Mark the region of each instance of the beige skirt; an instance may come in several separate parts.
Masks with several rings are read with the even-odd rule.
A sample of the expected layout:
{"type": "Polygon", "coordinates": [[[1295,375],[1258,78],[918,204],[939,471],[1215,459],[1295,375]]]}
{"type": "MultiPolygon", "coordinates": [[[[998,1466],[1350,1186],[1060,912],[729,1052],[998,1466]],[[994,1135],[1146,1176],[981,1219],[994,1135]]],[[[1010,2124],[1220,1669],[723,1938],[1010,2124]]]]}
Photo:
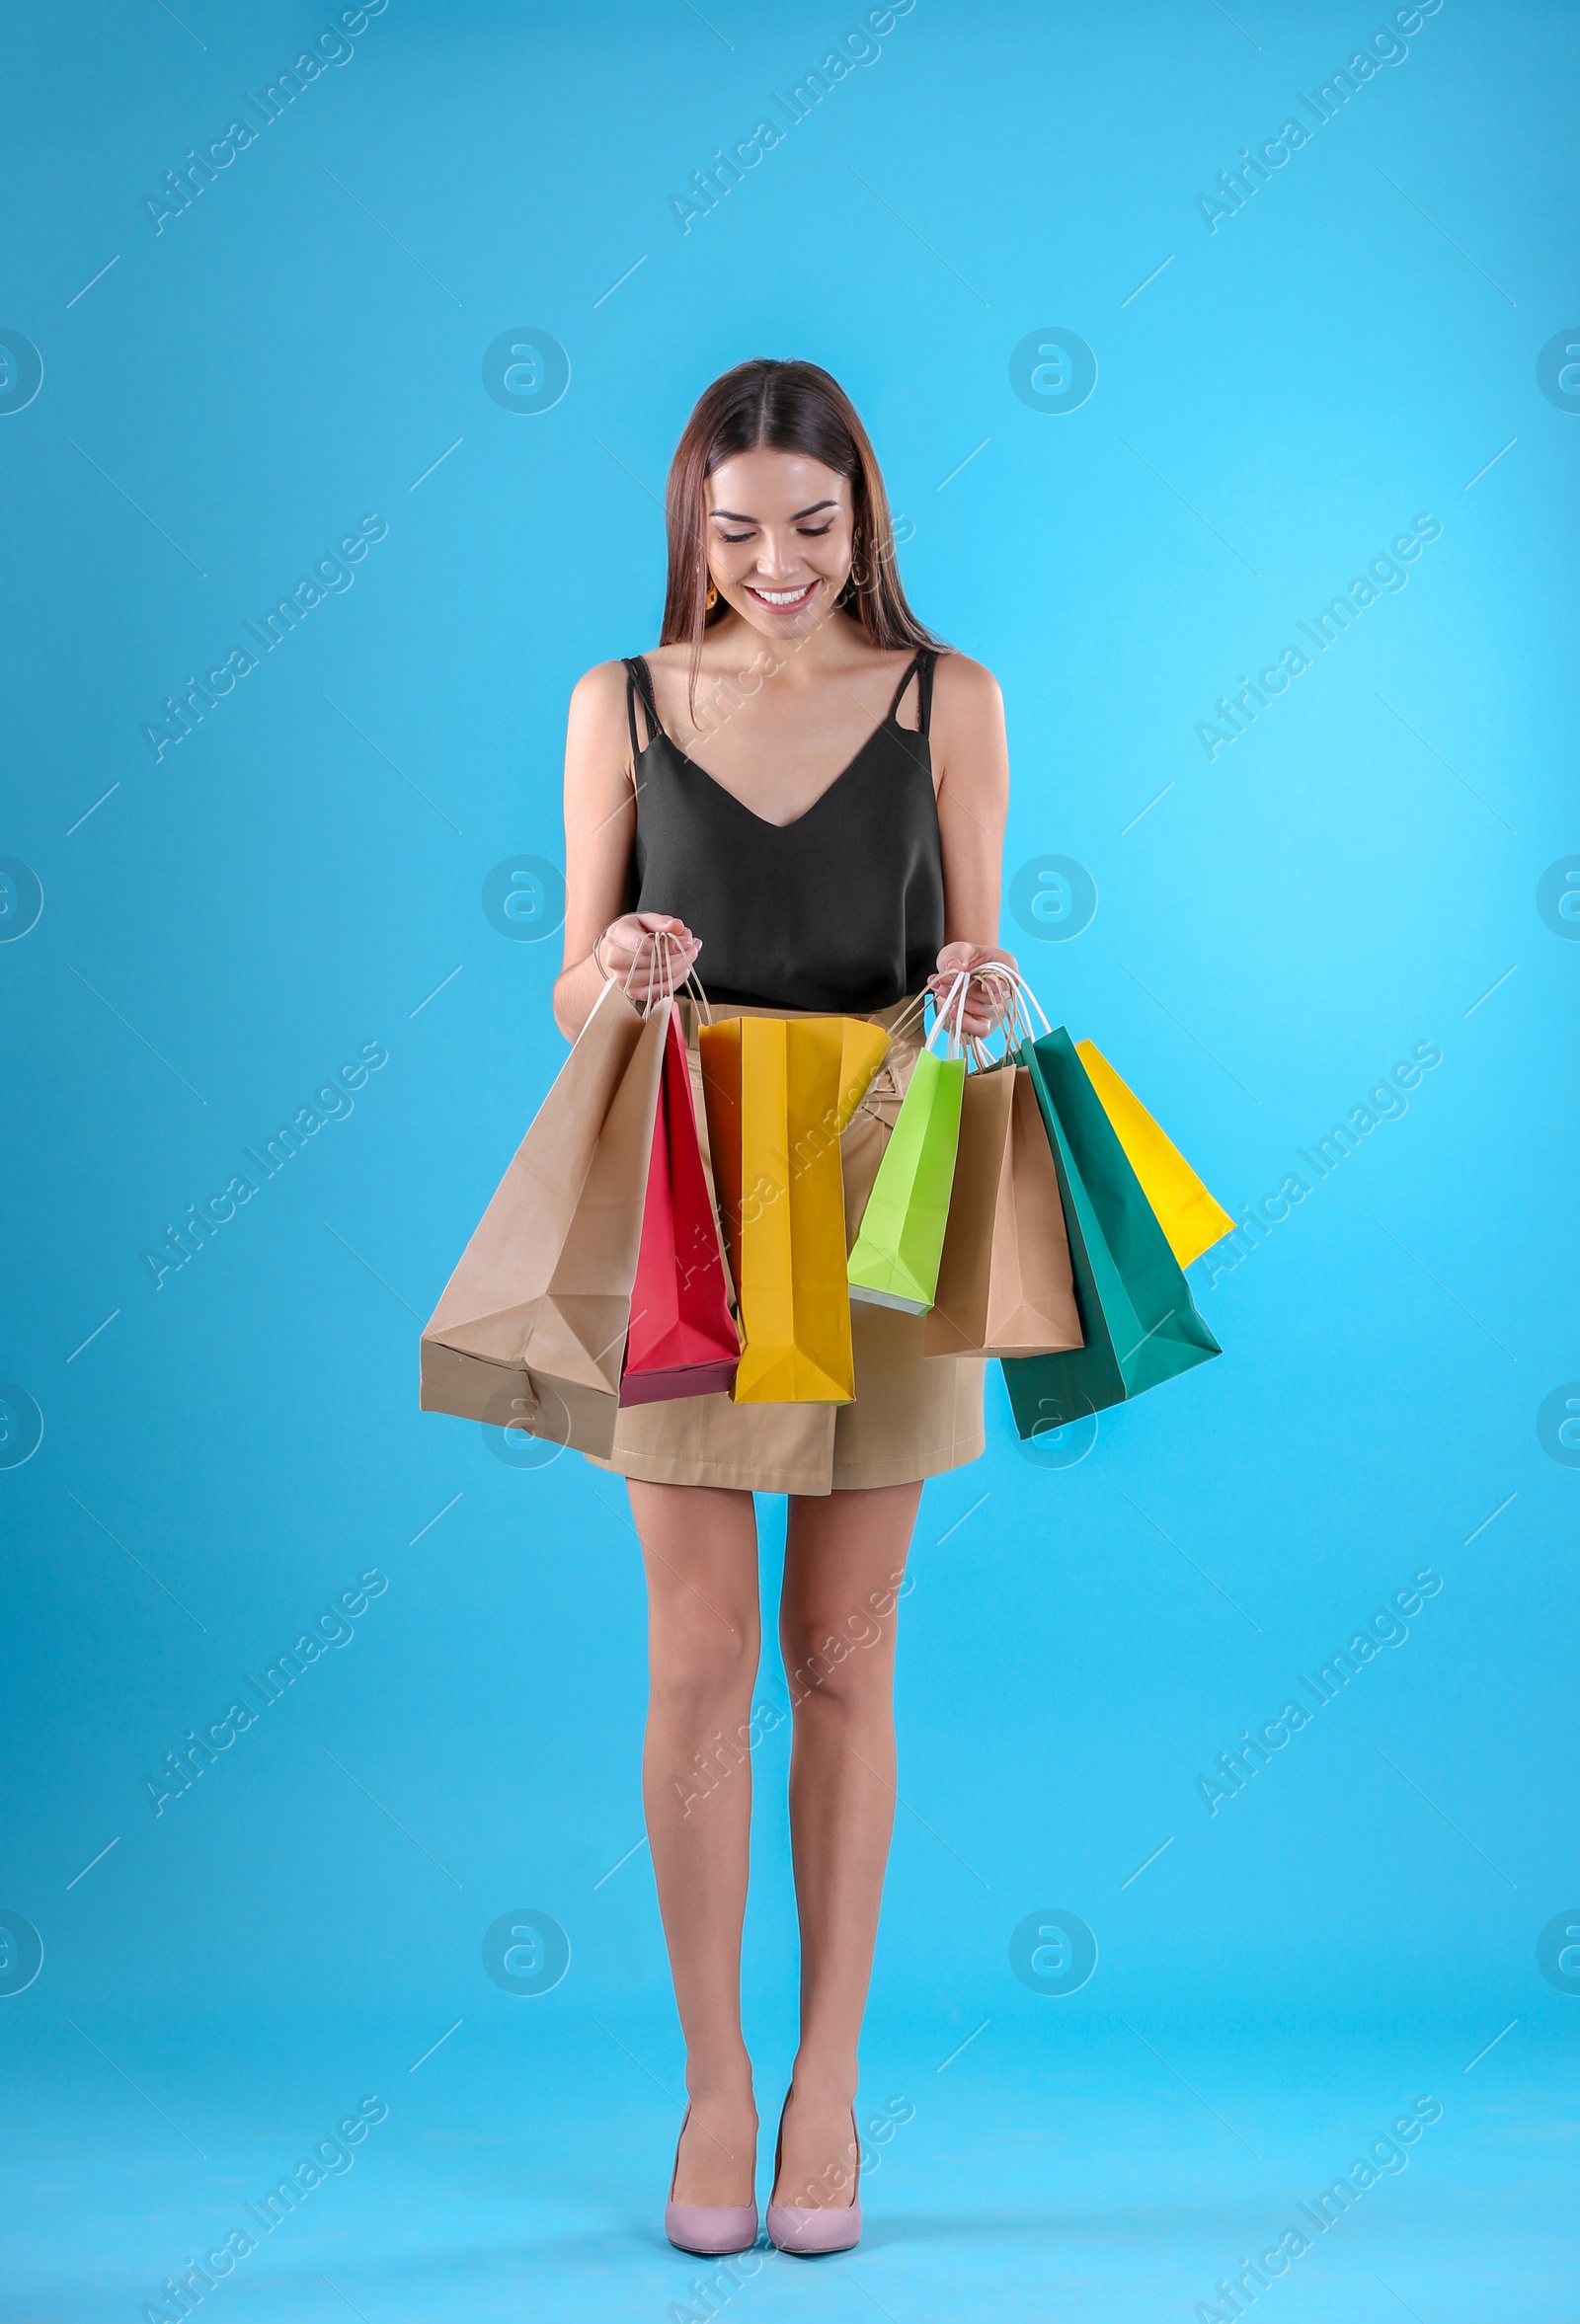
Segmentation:
{"type": "MultiPolygon", "coordinates": [[[[721,1394],[626,1407],[617,1415],[612,1453],[608,1460],[583,1455],[599,1467],[643,1481],[813,1496],[923,1480],[976,1459],[984,1450],[984,1357],[922,1357],[923,1318],[858,1300],[851,1303],[855,1400],[845,1405],[737,1403],[721,1394]]],[[[921,1044],[919,1011],[900,1034],[840,1142],[848,1240],[853,1239],[921,1044]]],[[[712,1186],[694,1006],[682,998],[679,1014],[687,1043],[700,1143],[712,1186]]],[[[872,1014],[870,1021],[888,1029],[914,1008],[911,1002],[872,1014]]],[[[714,1004],[713,1016],[798,1014],[714,1004]]]]}

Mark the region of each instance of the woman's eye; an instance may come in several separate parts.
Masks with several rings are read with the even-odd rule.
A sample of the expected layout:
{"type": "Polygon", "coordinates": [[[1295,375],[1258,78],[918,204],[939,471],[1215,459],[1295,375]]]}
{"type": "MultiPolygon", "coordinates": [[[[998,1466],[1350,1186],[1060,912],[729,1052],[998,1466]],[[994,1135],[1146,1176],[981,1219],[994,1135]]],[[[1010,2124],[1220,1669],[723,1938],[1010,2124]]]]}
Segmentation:
{"type": "Polygon", "coordinates": [[[714,537],[729,543],[738,543],[748,539],[751,536],[748,532],[734,533],[722,533],[714,537]]]}
{"type": "Polygon", "coordinates": [[[832,518],[820,528],[798,527],[804,537],[823,537],[832,529],[832,518]]]}

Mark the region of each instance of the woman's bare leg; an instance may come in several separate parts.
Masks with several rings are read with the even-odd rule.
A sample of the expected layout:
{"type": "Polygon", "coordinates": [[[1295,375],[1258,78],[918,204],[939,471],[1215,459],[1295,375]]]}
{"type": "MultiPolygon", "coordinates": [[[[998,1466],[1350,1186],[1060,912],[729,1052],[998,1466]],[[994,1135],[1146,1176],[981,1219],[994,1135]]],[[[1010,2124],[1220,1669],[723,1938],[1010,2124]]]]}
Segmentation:
{"type": "Polygon", "coordinates": [[[674,2200],[708,2206],[744,2205],[752,2201],[757,2121],[740,2016],[741,1940],[748,1882],[751,1781],[748,1733],[760,1642],[754,1507],[750,1492],[630,1481],[627,1485],[648,1578],[650,1697],[643,1769],[646,1818],[678,2012],[686,2043],[690,2116],[679,2151],[674,2200]]]}
{"type": "Polygon", "coordinates": [[[921,1488],[908,1485],[791,1499],[779,1629],[794,1718],[790,1788],[791,1833],[801,1939],[801,2037],[784,2126],[777,2200],[802,2206],[846,2205],[851,2199],[851,2109],[856,2094],[857,2045],[866,1999],[894,1810],[896,1761],[892,1701],[896,1607],[921,1488]]]}

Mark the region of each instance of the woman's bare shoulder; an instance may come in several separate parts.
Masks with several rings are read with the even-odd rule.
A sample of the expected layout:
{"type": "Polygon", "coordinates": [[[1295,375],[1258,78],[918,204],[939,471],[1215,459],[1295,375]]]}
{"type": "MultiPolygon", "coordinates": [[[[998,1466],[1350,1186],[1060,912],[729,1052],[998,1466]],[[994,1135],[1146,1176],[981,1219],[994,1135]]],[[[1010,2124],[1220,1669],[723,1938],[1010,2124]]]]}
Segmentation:
{"type": "Polygon", "coordinates": [[[935,715],[940,712],[950,719],[957,714],[969,717],[1001,705],[1001,691],[994,675],[986,665],[954,650],[948,650],[940,654],[935,667],[934,686],[935,715]]]}
{"type": "Polygon", "coordinates": [[[935,675],[932,728],[934,769],[940,783],[947,777],[957,795],[968,791],[987,803],[1007,795],[1007,744],[1001,688],[989,669],[968,657],[951,651],[940,657],[935,675]]]}
{"type": "Polygon", "coordinates": [[[630,782],[631,752],[624,692],[626,673],[620,661],[606,661],[587,670],[572,689],[567,720],[565,777],[567,800],[601,801],[630,782]]]}
{"type": "Polygon", "coordinates": [[[573,714],[596,716],[622,705],[627,676],[625,665],[621,660],[607,660],[592,666],[579,679],[572,690],[571,703],[573,714]]]}
{"type": "Polygon", "coordinates": [[[568,775],[573,766],[630,758],[625,701],[626,671],[621,661],[611,660],[592,666],[574,685],[570,699],[567,724],[568,775]]]}

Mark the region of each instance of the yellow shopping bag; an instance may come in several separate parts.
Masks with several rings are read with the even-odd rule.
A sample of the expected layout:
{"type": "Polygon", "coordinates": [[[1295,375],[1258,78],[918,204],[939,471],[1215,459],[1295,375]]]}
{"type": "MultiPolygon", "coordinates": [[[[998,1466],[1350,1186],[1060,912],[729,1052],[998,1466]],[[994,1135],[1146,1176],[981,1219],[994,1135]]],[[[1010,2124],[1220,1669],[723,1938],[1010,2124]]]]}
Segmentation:
{"type": "Polygon", "coordinates": [[[738,1301],[743,1350],[734,1390],[735,1401],[843,1403],[854,1396],[840,1137],[889,1046],[883,1029],[851,1018],[724,1018],[698,1030],[711,1161],[738,1301]]]}
{"type": "Polygon", "coordinates": [[[1164,1132],[1090,1041],[1082,1040],[1074,1046],[1096,1094],[1178,1264],[1184,1269],[1220,1239],[1234,1230],[1234,1220],[1216,1200],[1164,1132]]]}

